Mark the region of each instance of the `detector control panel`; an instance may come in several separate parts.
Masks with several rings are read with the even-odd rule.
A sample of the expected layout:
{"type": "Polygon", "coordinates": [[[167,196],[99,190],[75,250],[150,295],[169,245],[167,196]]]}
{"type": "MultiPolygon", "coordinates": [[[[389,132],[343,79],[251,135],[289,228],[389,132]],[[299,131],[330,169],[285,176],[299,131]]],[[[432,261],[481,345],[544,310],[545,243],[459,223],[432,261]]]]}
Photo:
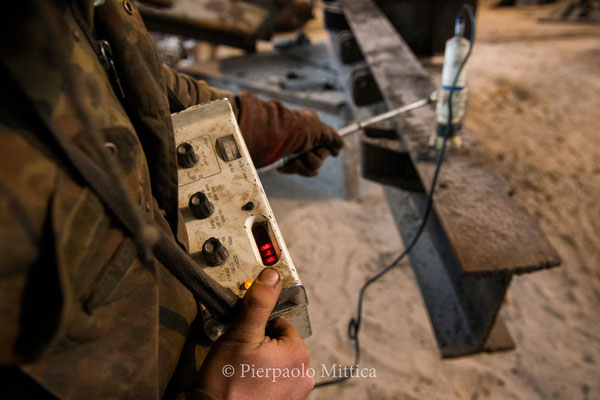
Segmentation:
{"type": "MultiPolygon", "coordinates": [[[[193,107],[172,115],[175,134],[179,184],[179,207],[184,219],[188,234],[190,253],[199,267],[224,287],[242,298],[252,282],[267,265],[279,270],[283,278],[283,289],[271,318],[282,316],[293,323],[304,338],[312,334],[307,308],[307,296],[278,226],[228,100],[220,100],[203,105],[193,107]]],[[[216,340],[227,328],[211,316],[207,310],[203,308],[204,330],[211,339],[216,340]]]]}

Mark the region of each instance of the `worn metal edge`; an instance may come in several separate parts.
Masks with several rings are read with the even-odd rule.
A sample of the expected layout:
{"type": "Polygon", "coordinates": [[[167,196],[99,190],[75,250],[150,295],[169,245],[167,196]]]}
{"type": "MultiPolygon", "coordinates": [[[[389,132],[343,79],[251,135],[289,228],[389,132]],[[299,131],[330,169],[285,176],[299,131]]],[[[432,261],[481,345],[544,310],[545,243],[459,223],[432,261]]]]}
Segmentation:
{"type": "MultiPolygon", "coordinates": [[[[456,227],[461,227],[459,234],[465,234],[464,220],[469,214],[455,216],[457,206],[465,208],[454,201],[454,209],[444,209],[453,201],[447,193],[457,192],[460,199],[462,188],[438,191],[435,196],[436,203],[435,210],[464,272],[484,277],[489,274],[502,273],[527,273],[560,265],[561,258],[533,219],[520,204],[508,197],[509,187],[504,179],[469,160],[469,146],[454,154],[447,154],[439,183],[444,187],[444,178],[457,177],[463,188],[475,190],[468,178],[478,175],[492,182],[487,189],[495,192],[496,205],[501,202],[507,212],[502,215],[514,214],[513,223],[517,226],[526,226],[526,232],[520,232],[527,238],[535,237],[534,244],[537,249],[533,257],[529,246],[524,246],[521,240],[506,240],[506,232],[498,231],[500,237],[505,236],[504,247],[492,254],[480,254],[473,256],[472,241],[466,248],[464,239],[457,237],[456,227]],[[453,176],[447,172],[450,168],[461,170],[453,176]],[[504,192],[507,198],[497,197],[504,192]]],[[[393,108],[428,96],[434,88],[425,70],[384,15],[371,0],[343,0],[345,15],[367,60],[373,69],[379,70],[374,76],[382,91],[389,108],[393,108]],[[355,31],[362,29],[371,32],[379,30],[377,43],[361,38],[355,31]],[[401,99],[398,93],[389,90],[389,83],[395,81],[406,90],[401,99]],[[369,11],[364,15],[360,15],[361,8],[369,11]]],[[[432,107],[415,111],[410,118],[396,120],[402,144],[407,148],[420,177],[428,189],[435,165],[434,152],[427,148],[428,132],[432,132],[435,127],[435,115],[432,107]]],[[[472,146],[476,145],[468,130],[462,130],[465,141],[472,146]]],[[[499,224],[488,224],[489,228],[502,228],[501,220],[499,224]]],[[[492,236],[493,229],[487,229],[487,237],[492,236]]],[[[478,236],[486,231],[479,229],[478,236]]]]}

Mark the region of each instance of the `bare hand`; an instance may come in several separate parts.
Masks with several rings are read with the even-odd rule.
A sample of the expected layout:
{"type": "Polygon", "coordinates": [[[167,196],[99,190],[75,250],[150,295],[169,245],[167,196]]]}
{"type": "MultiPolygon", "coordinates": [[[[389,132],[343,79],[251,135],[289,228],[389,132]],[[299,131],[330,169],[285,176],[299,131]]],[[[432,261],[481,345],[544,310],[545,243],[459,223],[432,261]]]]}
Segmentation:
{"type": "Polygon", "coordinates": [[[268,400],[282,399],[289,400],[305,399],[314,386],[314,379],[308,369],[310,353],[295,327],[285,319],[279,318],[267,323],[281,291],[281,276],[274,268],[265,268],[253,283],[243,299],[241,311],[236,321],[214,345],[200,371],[198,383],[199,388],[216,400],[235,399],[251,400],[255,399],[268,400]]]}

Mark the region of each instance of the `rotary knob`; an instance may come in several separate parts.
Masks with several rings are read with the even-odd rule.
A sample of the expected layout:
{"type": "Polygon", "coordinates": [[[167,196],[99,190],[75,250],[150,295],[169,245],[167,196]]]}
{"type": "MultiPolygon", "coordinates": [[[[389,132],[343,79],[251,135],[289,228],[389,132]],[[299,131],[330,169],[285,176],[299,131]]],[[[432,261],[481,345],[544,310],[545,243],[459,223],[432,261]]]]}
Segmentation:
{"type": "Polygon", "coordinates": [[[198,219],[205,219],[209,217],[213,214],[214,210],[214,206],[208,199],[206,195],[202,192],[198,192],[190,197],[189,203],[189,207],[194,217],[198,219]]]}
{"type": "Polygon", "coordinates": [[[212,237],[205,241],[202,247],[202,254],[204,258],[208,265],[213,266],[219,266],[223,264],[226,260],[229,254],[228,251],[221,243],[217,238],[212,237]]]}
{"type": "Polygon", "coordinates": [[[193,146],[189,143],[181,143],[177,148],[177,157],[178,165],[182,168],[190,168],[198,162],[198,157],[195,152],[193,146]]]}

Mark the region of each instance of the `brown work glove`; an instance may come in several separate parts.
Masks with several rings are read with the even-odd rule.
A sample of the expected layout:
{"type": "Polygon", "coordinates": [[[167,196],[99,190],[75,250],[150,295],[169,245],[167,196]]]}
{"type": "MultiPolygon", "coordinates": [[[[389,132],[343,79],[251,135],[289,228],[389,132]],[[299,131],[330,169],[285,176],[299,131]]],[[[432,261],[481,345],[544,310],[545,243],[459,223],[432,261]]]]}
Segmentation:
{"type": "Polygon", "coordinates": [[[262,167],[270,164],[285,156],[302,152],[307,152],[300,157],[290,161],[278,170],[284,173],[295,173],[305,176],[315,176],[326,157],[330,155],[337,156],[344,144],[341,138],[334,129],[321,121],[315,112],[308,110],[290,110],[277,101],[263,101],[248,92],[243,91],[238,95],[239,103],[239,122],[241,130],[256,167],[262,167]]]}

